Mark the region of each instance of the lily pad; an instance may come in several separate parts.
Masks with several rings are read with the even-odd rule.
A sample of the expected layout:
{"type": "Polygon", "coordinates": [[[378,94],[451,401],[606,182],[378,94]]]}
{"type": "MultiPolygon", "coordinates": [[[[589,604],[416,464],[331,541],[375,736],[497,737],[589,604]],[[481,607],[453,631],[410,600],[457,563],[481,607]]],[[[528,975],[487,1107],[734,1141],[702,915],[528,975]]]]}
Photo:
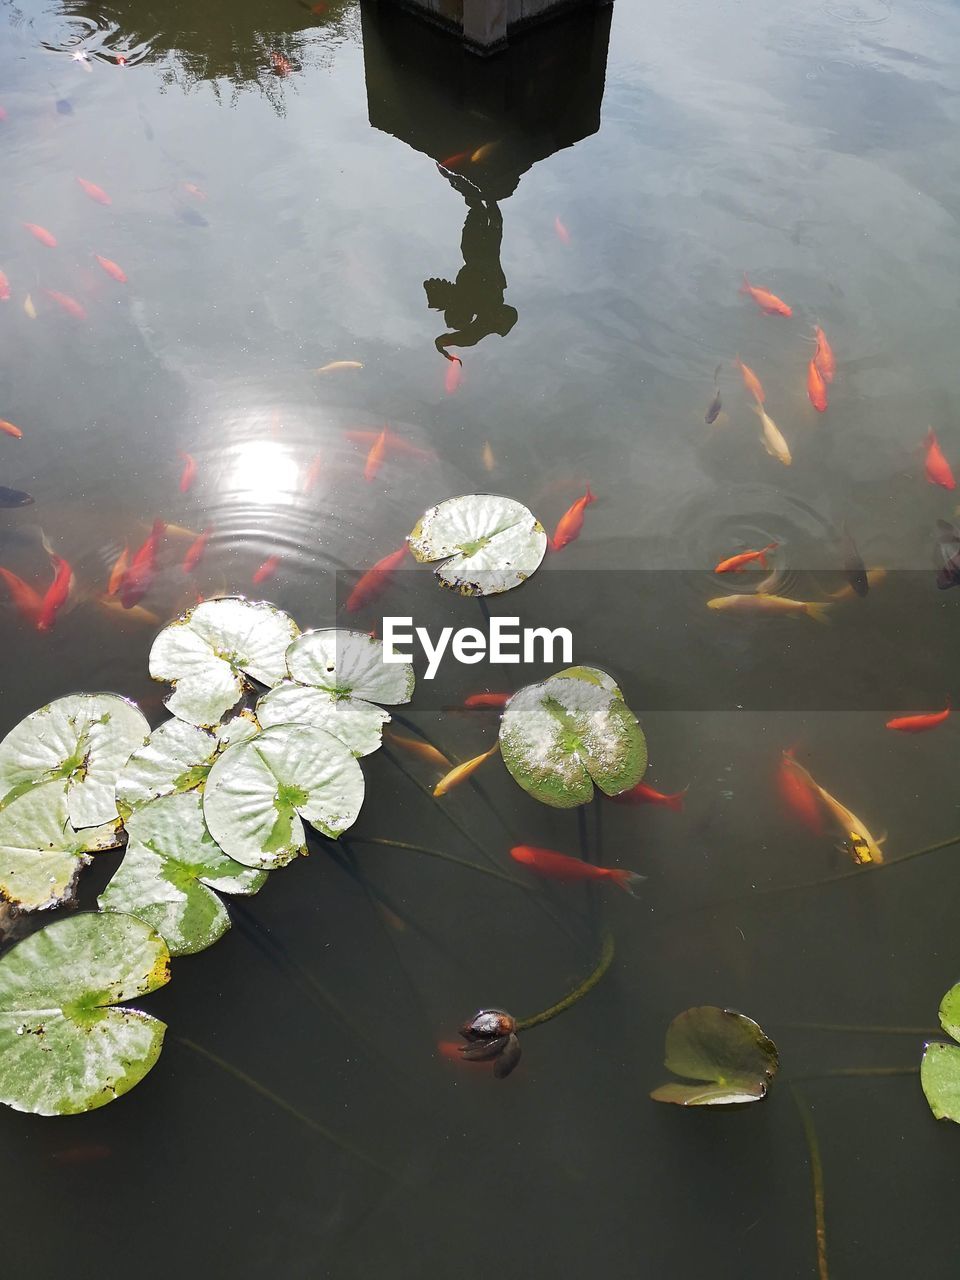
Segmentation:
{"type": "Polygon", "coordinates": [[[561,672],[536,685],[526,686],[513,695],[505,708],[500,725],[500,747],[506,767],[521,787],[541,802],[560,808],[574,807],[592,800],[595,784],[607,795],[616,795],[638,784],[647,765],[646,738],[612,677],[595,668],[575,667],[561,672]]]}
{"type": "Polygon", "coordinates": [[[670,1082],[657,1088],[650,1095],[654,1100],[686,1106],[735,1105],[758,1101],[764,1097],[780,1065],[776,1046],[753,1020],[737,1012],[713,1006],[701,1006],[686,1010],[673,1020],[666,1034],[665,1067],[693,1083],[670,1082]]]}
{"type": "Polygon", "coordinates": [[[285,652],[300,630],[289,616],[269,603],[254,603],[238,597],[226,597],[204,602],[160,632],[152,647],[148,664],[152,678],[173,683],[176,689],[165,701],[172,715],[193,725],[210,728],[216,726],[226,712],[235,706],[249,685],[248,678],[271,687],[286,677],[285,652]]]}
{"type": "Polygon", "coordinates": [[[389,664],[383,661],[383,644],[365,633],[336,629],[328,629],[304,634],[292,643],[285,656],[292,680],[279,684],[257,703],[257,716],[263,727],[286,723],[303,723],[326,730],[346,744],[357,757],[368,754],[381,747],[382,727],[391,717],[375,703],[391,705],[410,702],[416,682],[412,662],[389,664]]]}
{"type": "Polygon", "coordinates": [[[150,733],[149,723],[135,705],[115,694],[80,694],[63,697],[27,716],[7,734],[0,745],[0,811],[32,787],[56,780],[65,780],[68,816],[73,827],[79,829],[117,821],[116,781],[132,752],[143,745],[150,733]]]}
{"type": "Polygon", "coordinates": [[[49,909],[71,898],[80,872],[90,859],[89,854],[117,846],[121,838],[119,822],[76,830],[69,821],[68,782],[59,779],[27,788],[0,811],[0,896],[26,911],[49,909]]]}
{"type": "Polygon", "coordinates": [[[118,808],[124,817],[159,797],[191,790],[204,781],[218,749],[218,740],[213,734],[173,717],[153,731],[145,744],[132,754],[117,781],[116,790],[118,808]]]}
{"type": "Polygon", "coordinates": [[[474,494],[449,499],[431,508],[421,518],[407,539],[412,553],[421,562],[445,561],[434,572],[442,584],[465,595],[483,596],[505,592],[521,584],[540,566],[547,547],[547,536],[541,524],[527,508],[513,499],[494,495],[474,494]]]}
{"type": "Polygon", "coordinates": [[[127,821],[129,841],[123,862],[98,900],[101,909],[130,913],[153,927],[165,940],[172,955],[196,953],[215,943],[230,926],[229,914],[214,889],[224,893],[249,895],[258,891],[266,881],[268,873],[240,865],[225,855],[214,841],[204,822],[201,796],[196,790],[162,797],[138,809],[127,821]]]}
{"type": "MultiPolygon", "coordinates": [[[[938,1119],[947,1119],[960,1124],[960,1046],[939,1042],[926,1044],[921,1064],[921,1085],[934,1116],[938,1119]]],[[[960,983],[946,993],[940,1004],[939,1017],[944,1030],[956,1041],[960,1041],[960,983]]]]}
{"type": "Polygon", "coordinates": [[[238,742],[245,741],[259,733],[262,726],[258,722],[253,712],[245,710],[223,722],[217,729],[216,733],[218,744],[221,750],[238,742]]]}
{"type": "Polygon", "coordinates": [[[71,1114],[103,1106],[132,1089],[153,1067],[161,1051],[166,1024],[142,1012],[112,1006],[158,989],[169,980],[169,952],[161,936],[139,919],[113,913],[85,913],[55,922],[16,945],[0,961],[0,1100],[18,1110],[46,1115],[71,1114]]]}
{"type": "Polygon", "coordinates": [[[360,766],[345,744],[326,731],[306,725],[284,724],[266,729],[256,737],[230,747],[218,758],[207,779],[203,799],[204,816],[212,836],[226,854],[244,865],[266,869],[279,868],[307,851],[301,818],[331,838],[336,838],[356,820],[363,802],[364,780],[360,766]]]}

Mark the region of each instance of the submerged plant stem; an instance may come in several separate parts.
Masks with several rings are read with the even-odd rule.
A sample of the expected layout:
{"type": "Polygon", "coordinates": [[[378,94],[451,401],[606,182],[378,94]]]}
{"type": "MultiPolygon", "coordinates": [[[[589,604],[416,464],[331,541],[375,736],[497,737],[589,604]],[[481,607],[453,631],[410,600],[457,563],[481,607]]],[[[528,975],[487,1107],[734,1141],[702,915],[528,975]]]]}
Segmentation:
{"type": "Polygon", "coordinates": [[[829,1280],[826,1243],[825,1208],[823,1171],[817,1135],[810,1107],[800,1090],[791,1084],[791,1092],[801,1117],[810,1160],[813,1188],[818,1275],[820,1280],[829,1280]]]}
{"type": "Polygon", "coordinates": [[[199,1056],[210,1062],[255,1092],[346,1153],[392,1180],[400,1181],[396,1172],[334,1133],[310,1116],[300,1110],[272,1090],[226,1060],[186,1037],[176,1035],[177,1042],[199,1056]]]}
{"type": "Polygon", "coordinates": [[[526,891],[528,887],[520,881],[492,867],[487,867],[442,851],[432,849],[412,843],[381,837],[364,836],[354,834],[350,836],[352,842],[390,847],[416,852],[439,859],[506,882],[526,891]]]}
{"type": "Polygon", "coordinates": [[[558,1002],[541,1012],[517,1021],[517,1031],[525,1031],[551,1020],[572,1007],[587,995],[602,979],[609,970],[615,955],[615,942],[612,932],[605,930],[602,936],[601,954],[597,964],[588,977],[572,991],[558,1002]]]}

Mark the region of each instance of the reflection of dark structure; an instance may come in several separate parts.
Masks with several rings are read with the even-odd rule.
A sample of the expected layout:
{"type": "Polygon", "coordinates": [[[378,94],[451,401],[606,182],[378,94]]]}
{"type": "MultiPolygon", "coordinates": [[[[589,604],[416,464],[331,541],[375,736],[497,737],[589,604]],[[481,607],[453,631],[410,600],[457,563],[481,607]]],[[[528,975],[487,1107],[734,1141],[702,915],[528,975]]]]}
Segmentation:
{"type": "Polygon", "coordinates": [[[599,6],[612,4],[614,0],[391,0],[392,3],[400,4],[441,28],[460,37],[467,48],[482,54],[500,51],[515,34],[535,23],[545,21],[577,5],[599,6]]]}
{"type": "Polygon", "coordinates": [[[496,58],[481,61],[414,16],[383,0],[361,0],[365,71],[370,122],[436,162],[443,177],[465,198],[468,209],[461,242],[464,264],[454,281],[433,278],[424,282],[428,306],[442,311],[448,331],[436,338],[437,349],[474,345],[489,334],[506,335],[517,321],[517,310],[503,302],[507,284],[500,262],[502,219],[499,204],[514,192],[522,175],[534,164],[596,132],[600,124],[611,10],[607,7],[579,9],[520,35],[496,58]]]}

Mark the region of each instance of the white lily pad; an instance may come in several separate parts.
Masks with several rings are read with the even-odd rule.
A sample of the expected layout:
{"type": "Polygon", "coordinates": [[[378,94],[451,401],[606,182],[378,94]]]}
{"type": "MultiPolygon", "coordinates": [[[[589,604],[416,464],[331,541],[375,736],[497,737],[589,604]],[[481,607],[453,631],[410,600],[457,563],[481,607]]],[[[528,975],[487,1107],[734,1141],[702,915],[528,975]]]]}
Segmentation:
{"type": "Polygon", "coordinates": [[[777,1048],[755,1021],[735,1011],[712,1006],[702,1006],[686,1010],[672,1021],[666,1035],[665,1067],[687,1079],[683,1082],[671,1082],[657,1088],[650,1095],[654,1100],[686,1106],[735,1105],[758,1101],[764,1097],[779,1065],[777,1048]]]}
{"type": "Polygon", "coordinates": [[[592,800],[595,784],[607,795],[616,795],[638,784],[646,769],[647,751],[644,735],[615,682],[606,673],[594,668],[574,667],[516,692],[507,704],[500,723],[500,745],[504,763],[518,784],[540,801],[558,808],[574,807],[592,800]]]}
{"type": "Polygon", "coordinates": [[[264,729],[282,724],[303,724],[324,730],[340,740],[357,757],[377,751],[382,744],[382,728],[390,719],[390,714],[377,706],[359,699],[348,698],[343,700],[324,690],[301,685],[287,680],[265,694],[256,705],[257,718],[264,729]]]}
{"type": "Polygon", "coordinates": [[[124,816],[159,797],[193,789],[204,781],[218,749],[218,740],[213,734],[173,717],[153,731],[145,744],[132,754],[117,781],[116,790],[118,808],[124,816]]]}
{"type": "Polygon", "coordinates": [[[152,647],[148,664],[152,678],[176,685],[165,705],[173,715],[193,725],[211,728],[218,725],[223,715],[237,704],[249,684],[247,678],[272,687],[286,676],[285,650],[300,632],[295,622],[285,613],[269,603],[254,603],[235,596],[205,601],[160,632],[152,647]]]}
{"type": "Polygon", "coordinates": [[[90,860],[91,853],[114,847],[121,841],[119,821],[77,831],[70,822],[68,808],[68,783],[62,778],[27,788],[0,811],[0,896],[26,912],[53,908],[72,897],[80,871],[90,860]]]}
{"type": "Polygon", "coordinates": [[[144,744],[151,730],[144,716],[132,703],[114,694],[81,694],[65,696],[25,717],[0,743],[0,811],[31,787],[59,779],[66,781],[69,819],[74,828],[92,827],[114,821],[119,818],[115,795],[116,781],[132,752],[144,744]]]}
{"type": "Polygon", "coordinates": [[[301,818],[334,839],[355,822],[363,802],[364,780],[359,764],[345,744],[324,730],[304,725],[284,724],[266,729],[256,737],[230,747],[218,758],[207,780],[203,797],[204,818],[213,837],[227,855],[244,865],[266,869],[279,868],[307,850],[301,818]]]}
{"type": "Polygon", "coordinates": [[[246,709],[223,722],[216,730],[217,741],[221,750],[238,742],[245,741],[259,733],[262,726],[258,722],[254,714],[246,709]]]}
{"type": "Polygon", "coordinates": [[[513,499],[494,495],[474,494],[449,499],[431,508],[421,518],[407,539],[412,553],[421,562],[445,561],[434,572],[442,584],[465,595],[483,596],[505,592],[521,584],[540,566],[547,547],[547,535],[541,524],[527,508],[513,499]]]}
{"type": "Polygon", "coordinates": [[[162,938],[142,920],[113,913],[85,913],[55,922],[19,943],[0,959],[0,1100],[18,1110],[46,1115],[71,1114],[103,1106],[130,1090],[151,1070],[161,1051],[166,1024],[137,1010],[114,1008],[116,1004],[153,991],[169,980],[169,952],[162,938]]]}
{"type": "Polygon", "coordinates": [[[102,909],[130,913],[152,926],[164,938],[172,955],[196,953],[215,943],[230,926],[230,917],[216,891],[250,896],[264,885],[269,873],[238,864],[223,853],[210,834],[204,821],[201,797],[198,790],[166,795],[138,809],[127,821],[129,841],[123,862],[98,900],[102,909]]]}

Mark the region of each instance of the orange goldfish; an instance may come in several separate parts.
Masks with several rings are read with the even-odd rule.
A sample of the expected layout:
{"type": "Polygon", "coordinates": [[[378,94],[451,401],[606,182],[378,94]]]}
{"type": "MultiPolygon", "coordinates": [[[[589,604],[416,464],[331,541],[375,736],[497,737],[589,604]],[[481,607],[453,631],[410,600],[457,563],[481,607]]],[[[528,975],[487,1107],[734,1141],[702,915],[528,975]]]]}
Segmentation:
{"type": "Polygon", "coordinates": [[[39,242],[47,247],[53,248],[57,246],[57,241],[53,234],[45,228],[36,223],[24,222],[23,225],[39,242]]]}
{"type": "Polygon", "coordinates": [[[708,607],[715,610],[738,613],[764,615],[798,616],[805,615],[820,623],[827,623],[829,604],[794,600],[774,595],[757,593],[749,595],[745,594],[735,594],[711,599],[707,603],[708,607]]]}
{"type": "Polygon", "coordinates": [[[470,695],[464,701],[464,707],[474,709],[502,709],[513,695],[509,693],[484,692],[470,695]]]}
{"type": "Polygon", "coordinates": [[[207,197],[206,193],[196,184],[192,182],[184,182],[183,187],[184,191],[199,201],[205,201],[207,197]]]}
{"type": "Polygon", "coordinates": [[[43,599],[35,589],[18,577],[15,573],[0,566],[0,575],[5,583],[14,605],[21,617],[32,625],[36,624],[43,608],[43,599]]]}
{"type": "Polygon", "coordinates": [[[791,308],[781,299],[776,295],[763,288],[752,286],[744,272],[743,283],[738,292],[750,296],[765,314],[776,314],[791,318],[793,313],[791,308]]]}
{"type": "Polygon", "coordinates": [[[78,176],[76,180],[84,192],[89,198],[102,205],[107,206],[111,205],[112,201],[108,194],[100,187],[96,184],[78,176]]]}
{"type": "Polygon", "coordinates": [[[552,549],[558,551],[576,539],[581,531],[586,507],[596,500],[588,484],[584,495],[576,500],[563,515],[558,523],[551,542],[552,549]]]}
{"type": "Polygon", "coordinates": [[[451,356],[447,356],[449,361],[446,372],[445,379],[445,391],[447,395],[453,395],[458,391],[462,378],[462,361],[459,357],[451,356]]]}
{"type": "Polygon", "coordinates": [[[54,626],[57,614],[68,599],[73,579],[73,571],[69,563],[61,557],[54,555],[53,560],[55,573],[53,581],[43,597],[41,609],[36,622],[37,629],[41,631],[49,630],[54,626]]]}
{"type": "Polygon", "coordinates": [[[804,784],[819,797],[828,812],[837,824],[842,837],[844,851],[850,854],[857,865],[880,865],[885,861],[880,847],[884,838],[875,839],[860,819],[815,781],[809,772],[790,755],[784,752],[784,759],[800,783],[804,784]]]}
{"type": "Polygon", "coordinates": [[[390,575],[403,561],[409,548],[405,542],[402,547],[379,560],[372,568],[364,573],[350,593],[345,605],[347,612],[354,612],[377,597],[387,585],[390,575]]]}
{"type": "Polygon", "coordinates": [[[422,460],[432,460],[436,459],[436,453],[431,449],[418,446],[406,440],[388,428],[384,428],[383,432],[361,428],[351,428],[344,432],[345,438],[355,442],[369,445],[377,440],[382,433],[385,437],[386,453],[393,452],[410,456],[422,460]]]}
{"type": "Polygon", "coordinates": [[[424,741],[404,736],[390,731],[385,731],[384,735],[389,742],[421,760],[438,768],[448,770],[452,768],[451,761],[441,752],[430,744],[424,741]]]}
{"type": "Polygon", "coordinates": [[[569,231],[558,214],[554,220],[554,229],[557,237],[564,246],[569,246],[571,242],[571,237],[569,231]]]}
{"type": "Polygon", "coordinates": [[[498,740],[489,750],[467,761],[457,765],[444,775],[436,785],[432,793],[435,798],[439,798],[468,778],[488,759],[500,750],[498,740]]]}
{"type": "Polygon", "coordinates": [[[615,796],[611,797],[615,802],[634,805],[639,804],[648,804],[665,807],[678,812],[682,810],[686,790],[670,795],[662,793],[644,783],[640,782],[630,789],[615,796]]]}
{"type": "Polygon", "coordinates": [[[757,551],[749,551],[733,556],[718,563],[713,572],[718,574],[730,572],[742,572],[748,564],[755,562],[764,569],[768,568],[766,556],[780,545],[775,541],[757,551]]]}
{"type": "Polygon", "coordinates": [[[205,551],[207,543],[213,532],[212,527],[207,527],[198,535],[185,554],[182,566],[184,571],[188,573],[193,571],[199,563],[205,551]]]}
{"type": "Polygon", "coordinates": [[[609,880],[633,896],[638,896],[638,891],[645,877],[625,869],[600,867],[548,849],[524,845],[511,848],[510,855],[513,860],[526,866],[539,875],[566,882],[609,880]]]}
{"type": "Polygon", "coordinates": [[[115,280],[120,283],[127,283],[128,277],[121,267],[115,262],[98,254],[93,254],[96,260],[103,270],[115,280]]]}
{"type": "Polygon", "coordinates": [[[129,547],[125,545],[113,565],[108,580],[105,594],[109,597],[116,596],[127,570],[129,563],[129,547]]]}
{"type": "Polygon", "coordinates": [[[828,409],[828,401],[826,383],[819,368],[815,357],[809,361],[807,375],[807,388],[808,396],[815,409],[822,413],[828,409]]]}
{"type": "Polygon", "coordinates": [[[194,457],[188,453],[180,450],[178,456],[183,459],[184,465],[179,484],[180,493],[187,493],[195,481],[197,467],[194,457]]]}
{"type": "Polygon", "coordinates": [[[281,556],[275,554],[267,558],[254,573],[252,577],[253,584],[258,585],[274,576],[281,562],[281,556]]]}
{"type": "Polygon", "coordinates": [[[293,65],[287,57],[281,53],[276,51],[272,51],[269,56],[275,73],[279,76],[284,77],[289,76],[293,70],[293,65]]]}
{"type": "Polygon", "coordinates": [[[8,435],[15,439],[21,439],[23,434],[22,430],[11,422],[0,419],[0,432],[8,435]]]}
{"type": "Polygon", "coordinates": [[[7,277],[4,272],[0,269],[0,300],[4,301],[9,299],[11,295],[10,285],[7,277]]]}
{"type": "Polygon", "coordinates": [[[367,456],[364,471],[364,479],[369,482],[373,481],[381,468],[385,455],[387,438],[387,434],[384,429],[371,446],[367,456]]]}
{"type": "Polygon", "coordinates": [[[763,387],[759,379],[753,371],[747,366],[742,361],[739,356],[734,360],[739,369],[745,386],[748,392],[762,405],[765,400],[765,395],[763,387]]]}
{"type": "Polygon", "coordinates": [[[821,327],[817,326],[815,330],[816,349],[813,360],[825,383],[829,384],[833,381],[836,370],[836,363],[833,351],[821,327]]]}
{"type": "Polygon", "coordinates": [[[150,534],[135,555],[129,568],[124,575],[120,588],[120,596],[123,607],[129,609],[138,604],[149,589],[156,571],[156,560],[158,548],[166,528],[164,521],[158,518],[154,523],[150,534]]]}
{"type": "Polygon", "coordinates": [[[939,485],[948,490],[952,490],[957,486],[952,470],[939,445],[935,432],[931,426],[926,439],[925,475],[930,483],[939,485]]]}
{"type": "Polygon", "coordinates": [[[823,834],[822,812],[818,794],[808,774],[794,761],[792,748],[783,751],[777,777],[778,789],[783,803],[788,810],[815,834],[823,834]]]}
{"type": "Polygon", "coordinates": [[[939,712],[924,713],[894,718],[887,722],[886,728],[897,731],[912,733],[923,732],[945,722],[950,715],[951,709],[949,705],[939,712]]]}
{"type": "Polygon", "coordinates": [[[87,312],[81,303],[72,296],[56,290],[46,289],[43,291],[68,314],[78,320],[83,321],[87,319],[87,312]]]}

